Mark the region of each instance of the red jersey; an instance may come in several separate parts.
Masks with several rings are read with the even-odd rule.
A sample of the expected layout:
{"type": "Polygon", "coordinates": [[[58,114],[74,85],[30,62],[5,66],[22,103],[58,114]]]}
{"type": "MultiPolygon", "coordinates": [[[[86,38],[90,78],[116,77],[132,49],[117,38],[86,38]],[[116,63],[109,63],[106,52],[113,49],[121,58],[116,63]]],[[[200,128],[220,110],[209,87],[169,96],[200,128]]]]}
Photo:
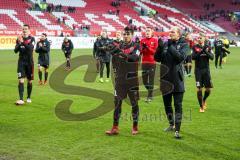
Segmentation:
{"type": "Polygon", "coordinates": [[[154,59],[154,55],[158,46],[158,41],[157,39],[152,37],[153,38],[143,38],[140,42],[140,50],[142,57],[142,63],[149,63],[154,64],[157,62],[154,59]]]}
{"type": "Polygon", "coordinates": [[[186,41],[191,49],[192,49],[195,44],[193,40],[186,40],[186,41]]]}

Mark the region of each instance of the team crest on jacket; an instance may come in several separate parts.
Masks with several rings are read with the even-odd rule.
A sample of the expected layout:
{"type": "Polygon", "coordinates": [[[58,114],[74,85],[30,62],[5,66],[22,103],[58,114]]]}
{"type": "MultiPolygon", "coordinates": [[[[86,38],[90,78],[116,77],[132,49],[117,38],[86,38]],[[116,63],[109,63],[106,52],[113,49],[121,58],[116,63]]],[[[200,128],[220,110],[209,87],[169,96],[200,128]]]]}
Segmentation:
{"type": "Polygon", "coordinates": [[[180,44],[179,46],[178,44],[176,49],[179,50],[181,48],[180,44]]]}

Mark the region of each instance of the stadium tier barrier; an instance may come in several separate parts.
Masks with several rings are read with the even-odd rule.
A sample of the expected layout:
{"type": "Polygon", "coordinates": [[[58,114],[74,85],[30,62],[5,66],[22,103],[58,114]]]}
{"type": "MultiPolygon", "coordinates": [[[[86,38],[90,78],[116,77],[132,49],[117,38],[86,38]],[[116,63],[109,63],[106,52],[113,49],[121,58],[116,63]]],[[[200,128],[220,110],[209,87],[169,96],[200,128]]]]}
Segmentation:
{"type": "MultiPolygon", "coordinates": [[[[75,50],[76,49],[89,49],[93,48],[93,45],[96,39],[96,37],[67,37],[73,42],[75,50]]],[[[17,36],[0,36],[0,50],[13,50],[15,46],[16,42],[16,40],[17,36]]],[[[48,37],[49,42],[50,40],[51,45],[51,49],[61,49],[61,47],[64,37],[48,37]]],[[[35,36],[36,42],[39,38],[39,36],[35,36]]],[[[240,47],[240,42],[237,42],[237,46],[240,47]]],[[[231,46],[234,47],[236,46],[231,46]]]]}
{"type": "MultiPolygon", "coordinates": [[[[57,36],[61,35],[62,32],[64,36],[65,35],[73,36],[74,32],[73,34],[73,30],[31,30],[31,35],[35,36],[39,36],[43,33],[45,33],[49,36],[57,36]]],[[[14,36],[19,35],[23,32],[20,30],[0,30],[0,36],[14,36]]]]}
{"type": "MultiPolygon", "coordinates": [[[[69,37],[73,43],[74,44],[74,48],[78,49],[82,49],[93,48],[93,45],[95,41],[96,37],[69,37]]],[[[16,42],[16,36],[0,36],[0,48],[1,50],[14,49],[16,42]]],[[[49,42],[50,40],[51,45],[51,49],[61,49],[62,44],[64,37],[48,37],[49,42]]],[[[35,37],[36,41],[40,37],[35,37]]]]}

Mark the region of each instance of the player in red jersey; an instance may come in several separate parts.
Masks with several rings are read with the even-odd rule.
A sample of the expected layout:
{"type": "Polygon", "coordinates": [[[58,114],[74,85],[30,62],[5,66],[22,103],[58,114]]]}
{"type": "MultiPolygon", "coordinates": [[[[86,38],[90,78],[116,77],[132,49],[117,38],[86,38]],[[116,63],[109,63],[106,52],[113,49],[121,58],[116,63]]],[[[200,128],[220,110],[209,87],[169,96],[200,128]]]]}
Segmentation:
{"type": "Polygon", "coordinates": [[[154,83],[154,79],[156,66],[156,62],[154,59],[154,55],[158,46],[158,40],[152,36],[154,32],[153,29],[147,26],[145,34],[146,37],[141,40],[140,44],[142,60],[142,77],[145,88],[148,90],[148,95],[145,101],[146,102],[152,102],[154,83]]]}

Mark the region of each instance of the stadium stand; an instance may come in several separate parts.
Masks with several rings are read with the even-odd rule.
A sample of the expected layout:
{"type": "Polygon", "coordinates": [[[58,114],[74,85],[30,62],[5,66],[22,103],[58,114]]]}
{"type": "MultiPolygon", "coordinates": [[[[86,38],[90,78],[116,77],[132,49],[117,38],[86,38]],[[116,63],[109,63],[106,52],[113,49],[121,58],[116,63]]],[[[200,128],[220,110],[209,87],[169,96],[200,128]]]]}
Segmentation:
{"type": "MultiPolygon", "coordinates": [[[[184,0],[155,1],[147,0],[141,0],[137,1],[121,0],[119,6],[111,5],[114,0],[103,0],[96,2],[96,0],[46,0],[47,6],[50,8],[45,8],[41,10],[40,4],[38,5],[35,0],[24,1],[14,0],[10,0],[6,1],[0,1],[0,30],[18,30],[23,23],[31,24],[32,30],[55,30],[59,31],[74,30],[87,29],[89,34],[94,34],[104,29],[108,29],[109,32],[113,32],[120,29],[128,25],[133,26],[136,30],[141,31],[147,26],[152,26],[157,32],[167,32],[173,26],[178,26],[186,31],[203,32],[210,34],[214,34],[216,31],[204,23],[200,23],[194,18],[198,18],[205,13],[206,15],[206,3],[215,4],[215,7],[222,7],[226,4],[222,1],[217,3],[217,0],[211,0],[211,2],[205,0],[201,1],[189,1],[189,3],[184,2],[184,0]]],[[[229,31],[236,32],[236,29],[231,29],[234,27],[227,21],[223,20],[223,16],[215,20],[216,23],[229,31]]],[[[238,8],[230,3],[229,2],[228,7],[234,10],[238,8]]]]}
{"type": "Polygon", "coordinates": [[[239,11],[240,6],[237,4],[233,4],[234,0],[226,0],[222,1],[216,0],[206,0],[196,1],[192,0],[187,3],[183,0],[171,0],[171,4],[175,7],[180,9],[181,7],[181,11],[188,14],[193,17],[200,20],[206,20],[211,21],[215,23],[226,30],[230,32],[235,33],[237,32],[238,26],[236,26],[234,22],[231,21],[232,12],[237,11],[239,11]]]}

